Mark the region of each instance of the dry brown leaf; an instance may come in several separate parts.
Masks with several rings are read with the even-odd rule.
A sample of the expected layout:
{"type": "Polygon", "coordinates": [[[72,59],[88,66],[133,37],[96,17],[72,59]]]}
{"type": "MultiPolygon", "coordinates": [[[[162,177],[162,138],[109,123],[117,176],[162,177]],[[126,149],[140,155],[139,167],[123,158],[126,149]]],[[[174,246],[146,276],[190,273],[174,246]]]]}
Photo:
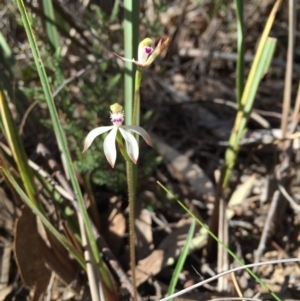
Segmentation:
{"type": "Polygon", "coordinates": [[[109,245],[111,250],[114,254],[118,254],[119,251],[121,247],[124,242],[124,237],[126,229],[126,220],[121,210],[121,203],[120,199],[116,197],[112,197],[111,199],[110,197],[110,210],[108,220],[108,224],[107,231],[105,231],[104,235],[108,245],[109,245]]]}
{"type": "Polygon", "coordinates": [[[17,219],[15,226],[15,232],[14,249],[16,261],[23,281],[27,286],[34,288],[34,295],[32,299],[34,301],[38,301],[46,290],[50,280],[51,275],[51,271],[46,267],[43,252],[44,248],[43,247],[44,243],[40,237],[37,231],[36,217],[28,207],[24,206],[22,209],[22,213],[21,217],[17,219]]]}
{"type": "Polygon", "coordinates": [[[199,193],[205,199],[209,200],[214,199],[215,191],[212,183],[205,173],[198,165],[191,162],[187,156],[180,153],[175,149],[170,146],[151,133],[151,137],[155,145],[157,150],[162,157],[166,163],[169,171],[173,177],[180,181],[188,182],[194,192],[199,193]]]}
{"type": "Polygon", "coordinates": [[[140,210],[139,214],[135,220],[135,229],[137,240],[137,250],[136,254],[137,260],[140,260],[144,258],[150,254],[154,247],[153,243],[152,222],[150,211],[143,209],[141,210],[140,210]]]}
{"type": "MultiPolygon", "coordinates": [[[[162,242],[149,256],[144,259],[139,261],[136,270],[136,277],[137,285],[139,285],[147,280],[150,276],[155,275],[160,272],[162,268],[168,264],[172,263],[179,255],[183,246],[185,243],[187,234],[189,230],[192,219],[191,218],[187,219],[183,219],[179,221],[173,232],[168,235],[162,242]]],[[[197,233],[202,234],[197,225],[197,233]]],[[[204,240],[204,245],[206,242],[204,240]]]]}

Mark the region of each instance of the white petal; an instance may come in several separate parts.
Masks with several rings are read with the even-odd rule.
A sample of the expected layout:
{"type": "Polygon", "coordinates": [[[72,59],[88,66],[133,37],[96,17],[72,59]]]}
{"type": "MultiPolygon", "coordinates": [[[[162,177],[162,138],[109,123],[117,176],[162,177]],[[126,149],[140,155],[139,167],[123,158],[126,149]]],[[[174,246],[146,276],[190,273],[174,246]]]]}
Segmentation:
{"type": "Polygon", "coordinates": [[[126,145],[126,149],[127,153],[133,162],[136,163],[139,155],[139,148],[137,142],[135,138],[132,134],[128,132],[124,129],[120,127],[119,129],[125,141],[126,145]]]}
{"type": "Polygon", "coordinates": [[[150,136],[142,127],[138,126],[124,126],[122,127],[126,129],[126,130],[134,132],[140,135],[145,141],[148,145],[152,147],[153,146],[152,143],[150,136]]]}
{"type": "Polygon", "coordinates": [[[108,131],[112,129],[114,127],[112,126],[105,126],[101,127],[98,127],[94,129],[89,132],[85,139],[83,152],[85,152],[90,146],[94,140],[97,136],[103,134],[103,133],[108,131]]]}
{"type": "Polygon", "coordinates": [[[112,167],[113,168],[115,164],[117,155],[115,142],[118,129],[117,127],[113,127],[113,128],[106,138],[105,137],[103,148],[104,146],[104,152],[106,157],[108,161],[112,167]]]}
{"type": "Polygon", "coordinates": [[[149,54],[146,53],[145,46],[140,45],[138,48],[138,62],[142,64],[144,64],[146,62],[149,55],[149,54]]]}

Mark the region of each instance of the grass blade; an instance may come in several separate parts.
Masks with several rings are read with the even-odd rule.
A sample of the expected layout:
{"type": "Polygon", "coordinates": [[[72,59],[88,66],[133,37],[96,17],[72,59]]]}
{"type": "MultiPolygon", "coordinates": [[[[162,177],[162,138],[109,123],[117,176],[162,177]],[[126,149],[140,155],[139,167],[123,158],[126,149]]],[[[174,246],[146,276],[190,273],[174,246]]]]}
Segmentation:
{"type": "Polygon", "coordinates": [[[194,236],[195,228],[196,223],[194,219],[193,219],[187,236],[185,244],[182,250],[177,263],[174,271],[172,277],[168,290],[167,295],[171,295],[172,294],[175,292],[175,288],[179,278],[179,276],[183,268],[183,266],[185,262],[189,252],[189,248],[193,237],[194,236]]]}
{"type": "Polygon", "coordinates": [[[59,37],[55,23],[55,17],[52,0],[42,0],[43,7],[44,13],[46,17],[45,19],[47,36],[49,41],[52,48],[56,54],[60,48],[59,37]]]}
{"type": "Polygon", "coordinates": [[[262,55],[262,67],[263,65],[262,78],[267,73],[272,61],[272,57],[273,58],[277,43],[277,39],[273,38],[268,38],[268,40],[266,46],[262,55]]]}
{"type": "Polygon", "coordinates": [[[25,190],[31,201],[34,205],[38,207],[38,203],[36,197],[35,190],[36,192],[35,186],[33,180],[33,175],[31,170],[28,165],[27,157],[16,126],[4,95],[1,89],[0,91],[0,114],[2,130],[5,136],[13,155],[15,161],[17,165],[25,190]]]}
{"type": "Polygon", "coordinates": [[[236,69],[236,99],[239,109],[241,105],[241,100],[243,92],[244,86],[244,55],[245,51],[244,34],[244,29],[243,8],[243,0],[235,0],[235,5],[237,20],[237,53],[238,55],[236,69]]]}

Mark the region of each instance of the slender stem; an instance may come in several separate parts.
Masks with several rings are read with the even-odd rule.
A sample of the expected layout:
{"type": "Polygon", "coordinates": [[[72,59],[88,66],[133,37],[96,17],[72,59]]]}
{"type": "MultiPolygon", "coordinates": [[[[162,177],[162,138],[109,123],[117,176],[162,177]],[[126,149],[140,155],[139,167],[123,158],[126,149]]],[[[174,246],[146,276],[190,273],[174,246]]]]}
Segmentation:
{"type": "MultiPolygon", "coordinates": [[[[132,124],[138,126],[140,123],[140,88],[142,76],[143,68],[139,67],[138,66],[136,71],[135,78],[135,85],[134,94],[133,109],[132,120],[132,124]]],[[[133,188],[136,193],[137,173],[137,166],[136,164],[133,168],[133,188]]],[[[137,142],[139,143],[139,136],[135,134],[137,142]]]]}
{"type": "MultiPolygon", "coordinates": [[[[124,0],[124,42],[125,58],[132,58],[137,57],[137,53],[139,36],[139,11],[140,5],[139,0],[124,0]]],[[[137,301],[137,295],[135,273],[135,250],[134,215],[135,187],[135,180],[133,163],[126,161],[128,190],[129,198],[129,231],[130,257],[131,272],[132,270],[133,297],[134,301],[137,301]]],[[[133,99],[136,99],[136,94],[134,91],[134,72],[135,66],[130,62],[125,62],[125,70],[124,79],[125,89],[124,93],[125,107],[125,121],[126,125],[134,124],[136,120],[132,118],[133,110],[133,99]]]]}
{"type": "Polygon", "coordinates": [[[138,66],[136,71],[135,78],[135,83],[134,98],[133,109],[132,124],[135,125],[139,125],[140,113],[140,99],[139,94],[142,76],[143,68],[139,67],[138,66]]]}
{"type": "Polygon", "coordinates": [[[132,275],[132,282],[134,290],[133,289],[134,295],[133,294],[134,301],[138,300],[137,299],[136,283],[135,266],[135,231],[134,227],[135,221],[134,217],[135,205],[135,186],[133,180],[133,164],[130,160],[130,162],[126,161],[127,173],[128,192],[129,202],[129,234],[130,244],[129,242],[130,248],[130,264],[132,275]]]}
{"type": "MultiPolygon", "coordinates": [[[[137,176],[137,169],[130,160],[130,162],[126,161],[127,173],[128,194],[129,198],[129,228],[130,250],[130,263],[132,274],[132,281],[134,289],[134,301],[138,300],[137,299],[136,283],[135,270],[135,231],[134,227],[135,215],[134,217],[135,209],[135,199],[137,176]]],[[[139,99],[140,101],[139,93],[143,68],[138,67],[136,72],[135,79],[135,85],[133,106],[132,125],[139,125],[140,114],[140,110],[139,99]]]]}

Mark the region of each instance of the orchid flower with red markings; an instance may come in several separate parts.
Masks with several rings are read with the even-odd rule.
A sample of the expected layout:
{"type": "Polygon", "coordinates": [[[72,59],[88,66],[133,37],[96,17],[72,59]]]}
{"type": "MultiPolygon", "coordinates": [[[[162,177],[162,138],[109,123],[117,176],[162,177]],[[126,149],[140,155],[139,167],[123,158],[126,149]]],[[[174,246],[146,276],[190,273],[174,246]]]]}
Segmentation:
{"type": "Polygon", "coordinates": [[[112,126],[106,126],[98,127],[94,129],[89,132],[85,139],[83,153],[89,148],[96,137],[106,132],[110,131],[104,140],[103,146],[105,155],[110,165],[114,167],[116,160],[117,155],[116,146],[116,139],[123,156],[125,149],[123,143],[123,138],[125,142],[126,150],[125,157],[129,157],[135,164],[137,162],[139,154],[139,147],[135,137],[130,133],[133,132],[139,134],[145,141],[149,146],[153,146],[149,135],[142,127],[130,125],[126,126],[122,125],[124,121],[124,116],[123,107],[117,103],[110,106],[111,112],[111,120],[113,124],[112,126]]]}
{"type": "Polygon", "coordinates": [[[141,41],[138,47],[138,60],[125,58],[113,52],[111,53],[113,54],[124,61],[132,62],[133,63],[140,67],[148,67],[164,49],[168,46],[169,42],[169,38],[167,39],[163,42],[161,38],[158,44],[154,49],[151,47],[152,41],[150,38],[146,38],[142,41],[141,41]]]}

